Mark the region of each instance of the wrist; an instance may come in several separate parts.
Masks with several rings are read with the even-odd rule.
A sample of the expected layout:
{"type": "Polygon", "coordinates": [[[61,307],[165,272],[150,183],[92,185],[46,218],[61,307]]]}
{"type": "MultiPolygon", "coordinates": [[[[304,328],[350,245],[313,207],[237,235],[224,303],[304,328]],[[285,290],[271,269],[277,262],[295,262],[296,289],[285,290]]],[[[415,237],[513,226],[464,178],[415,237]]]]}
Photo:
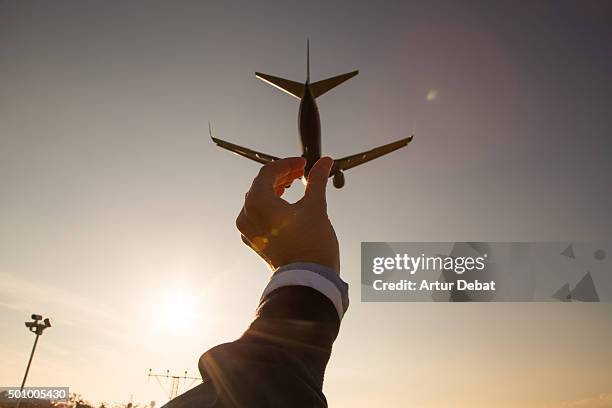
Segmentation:
{"type": "Polygon", "coordinates": [[[348,284],[341,279],[338,272],[326,266],[317,263],[309,262],[295,262],[281,266],[275,270],[262,296],[262,302],[266,296],[282,286],[308,286],[318,291],[326,296],[334,305],[341,320],[348,307],[348,284]]]}
{"type": "Polygon", "coordinates": [[[315,256],[296,256],[289,260],[286,260],[273,268],[274,273],[280,269],[284,269],[288,267],[300,266],[309,265],[313,265],[321,267],[326,269],[338,275],[340,274],[340,264],[338,258],[315,256]]]}

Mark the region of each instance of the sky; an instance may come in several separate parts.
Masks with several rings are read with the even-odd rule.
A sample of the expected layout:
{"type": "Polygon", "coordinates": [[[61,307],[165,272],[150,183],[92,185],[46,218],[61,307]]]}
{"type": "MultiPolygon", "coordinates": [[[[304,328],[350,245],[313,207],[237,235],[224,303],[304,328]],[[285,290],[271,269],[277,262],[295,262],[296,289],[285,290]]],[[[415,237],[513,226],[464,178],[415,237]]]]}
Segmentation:
{"type": "MultiPolygon", "coordinates": [[[[342,276],[350,285],[351,302],[327,370],[324,390],[331,406],[378,406],[539,408],[611,406],[612,394],[612,304],[505,303],[469,304],[360,302],[360,241],[612,241],[608,215],[612,204],[612,40],[612,3],[605,1],[537,1],[527,2],[292,2],[188,1],[166,2],[66,2],[0,1],[0,385],[20,385],[34,337],[22,325],[32,312],[54,317],[54,326],[42,336],[28,380],[29,385],[65,385],[92,401],[165,401],[161,386],[146,376],[147,370],[197,373],[197,358],[211,346],[237,338],[246,328],[270,274],[263,263],[243,245],[233,223],[258,165],[216,148],[207,136],[209,120],[217,137],[278,156],[298,155],[297,101],[254,78],[255,70],[301,81],[305,80],[306,37],[310,38],[312,80],[359,69],[359,75],[319,99],[324,154],[339,158],[416,133],[408,148],[347,172],[345,188],[328,190],[329,214],[340,240],[342,276]]],[[[297,186],[287,196],[297,199],[303,187],[297,186]]]]}

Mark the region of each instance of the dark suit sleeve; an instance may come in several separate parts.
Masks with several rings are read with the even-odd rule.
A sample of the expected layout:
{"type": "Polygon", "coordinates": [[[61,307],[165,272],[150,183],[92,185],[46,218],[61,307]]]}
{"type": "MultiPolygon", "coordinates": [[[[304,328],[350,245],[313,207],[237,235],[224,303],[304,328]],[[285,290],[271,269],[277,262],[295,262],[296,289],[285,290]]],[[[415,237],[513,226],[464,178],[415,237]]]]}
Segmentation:
{"type": "MultiPolygon", "coordinates": [[[[217,346],[208,351],[200,358],[199,367],[205,383],[185,394],[192,394],[179,406],[192,406],[207,407],[323,407],[327,406],[322,387],[325,369],[331,353],[332,345],[338,334],[342,317],[348,306],[348,287],[336,273],[317,264],[291,264],[276,271],[265,290],[258,307],[255,318],[246,331],[238,340],[217,346]],[[186,404],[190,398],[192,403],[186,404]]],[[[168,403],[177,402],[182,396],[168,403]]],[[[168,408],[179,408],[178,404],[168,408]]]]}

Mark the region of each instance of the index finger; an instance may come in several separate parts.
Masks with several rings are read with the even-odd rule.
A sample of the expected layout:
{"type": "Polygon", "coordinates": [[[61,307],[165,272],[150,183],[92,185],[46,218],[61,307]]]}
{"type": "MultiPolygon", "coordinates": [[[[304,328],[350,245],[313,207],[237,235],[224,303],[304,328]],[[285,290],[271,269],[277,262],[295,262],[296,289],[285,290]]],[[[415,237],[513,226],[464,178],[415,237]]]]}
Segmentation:
{"type": "Polygon", "coordinates": [[[253,181],[250,191],[250,194],[262,194],[276,196],[275,191],[275,187],[278,183],[278,181],[283,179],[293,173],[297,173],[305,167],[306,161],[303,157],[291,157],[289,158],[281,159],[267,164],[262,167],[253,181]]]}

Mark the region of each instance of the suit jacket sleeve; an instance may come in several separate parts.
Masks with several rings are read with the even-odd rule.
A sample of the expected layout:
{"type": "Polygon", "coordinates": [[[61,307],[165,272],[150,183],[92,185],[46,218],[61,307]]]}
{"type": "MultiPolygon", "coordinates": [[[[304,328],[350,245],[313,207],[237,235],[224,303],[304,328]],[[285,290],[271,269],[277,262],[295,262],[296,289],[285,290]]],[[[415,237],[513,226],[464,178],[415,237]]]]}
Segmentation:
{"type": "Polygon", "coordinates": [[[202,355],[199,364],[204,383],[170,402],[168,408],[197,407],[326,407],[327,403],[322,391],[324,372],[331,353],[332,345],[338,334],[341,320],[348,306],[348,285],[342,281],[336,272],[317,264],[307,263],[294,263],[278,269],[271,278],[263,293],[253,321],[243,335],[236,341],[216,346],[202,355]]]}

